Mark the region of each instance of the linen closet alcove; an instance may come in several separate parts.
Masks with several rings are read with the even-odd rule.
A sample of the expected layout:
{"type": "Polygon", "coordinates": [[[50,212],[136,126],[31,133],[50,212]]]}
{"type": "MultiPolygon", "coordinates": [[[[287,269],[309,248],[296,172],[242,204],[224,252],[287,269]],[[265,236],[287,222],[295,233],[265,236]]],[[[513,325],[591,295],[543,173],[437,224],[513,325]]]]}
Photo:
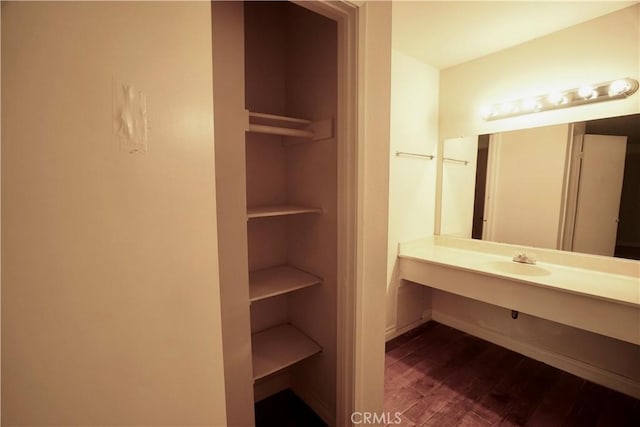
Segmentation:
{"type": "Polygon", "coordinates": [[[216,195],[218,206],[218,232],[227,413],[230,426],[253,424],[253,403],[289,387],[330,425],[335,423],[336,402],[337,286],[337,141],[335,135],[335,121],[337,106],[337,25],[334,21],[290,2],[213,2],[212,13],[213,28],[216,195]]]}

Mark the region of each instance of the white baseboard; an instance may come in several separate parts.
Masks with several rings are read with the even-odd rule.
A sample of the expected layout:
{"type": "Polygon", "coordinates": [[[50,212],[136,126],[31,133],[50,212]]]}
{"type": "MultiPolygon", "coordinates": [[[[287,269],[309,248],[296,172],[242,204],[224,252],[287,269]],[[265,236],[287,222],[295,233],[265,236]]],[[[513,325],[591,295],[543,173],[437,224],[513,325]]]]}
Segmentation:
{"type": "Polygon", "coordinates": [[[521,354],[590,381],[639,399],[640,399],[640,383],[618,374],[593,366],[581,361],[531,345],[502,334],[433,310],[431,314],[433,320],[521,354]]]}
{"type": "Polygon", "coordinates": [[[432,319],[431,309],[427,309],[423,311],[421,318],[411,323],[400,328],[398,328],[394,325],[386,328],[385,335],[385,341],[388,341],[401,335],[427,322],[432,319]]]}

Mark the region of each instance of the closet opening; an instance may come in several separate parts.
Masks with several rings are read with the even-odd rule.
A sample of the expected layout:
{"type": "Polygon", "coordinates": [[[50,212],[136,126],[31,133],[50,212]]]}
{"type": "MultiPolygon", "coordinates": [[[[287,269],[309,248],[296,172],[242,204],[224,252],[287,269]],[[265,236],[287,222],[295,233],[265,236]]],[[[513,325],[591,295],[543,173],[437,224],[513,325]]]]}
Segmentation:
{"type": "MultiPolygon", "coordinates": [[[[290,2],[244,2],[244,53],[245,107],[250,118],[245,143],[246,202],[247,208],[247,260],[249,276],[251,343],[255,402],[290,404],[290,416],[301,407],[299,399],[327,422],[332,422],[335,412],[337,323],[337,143],[334,130],[337,107],[337,23],[332,20],[290,2]],[[268,398],[279,393],[277,400],[268,398]]],[[[256,422],[263,412],[256,410],[256,422]]]]}
{"type": "Polygon", "coordinates": [[[352,413],[353,399],[354,310],[351,304],[355,295],[357,171],[357,113],[355,52],[357,8],[349,4],[316,2],[212,2],[216,178],[220,281],[227,418],[230,425],[246,425],[263,422],[264,404],[275,398],[280,406],[284,395],[304,404],[316,419],[331,426],[352,413]]]}

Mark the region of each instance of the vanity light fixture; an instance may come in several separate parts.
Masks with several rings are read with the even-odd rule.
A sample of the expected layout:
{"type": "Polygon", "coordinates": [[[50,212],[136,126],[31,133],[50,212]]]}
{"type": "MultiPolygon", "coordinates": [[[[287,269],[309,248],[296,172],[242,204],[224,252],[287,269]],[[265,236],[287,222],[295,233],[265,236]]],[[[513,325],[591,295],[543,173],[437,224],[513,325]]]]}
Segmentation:
{"type": "Polygon", "coordinates": [[[578,88],[521,99],[499,103],[492,106],[483,108],[481,113],[483,118],[488,121],[562,108],[570,107],[592,103],[625,98],[638,91],[639,84],[637,80],[628,78],[591,85],[586,85],[578,88]]]}

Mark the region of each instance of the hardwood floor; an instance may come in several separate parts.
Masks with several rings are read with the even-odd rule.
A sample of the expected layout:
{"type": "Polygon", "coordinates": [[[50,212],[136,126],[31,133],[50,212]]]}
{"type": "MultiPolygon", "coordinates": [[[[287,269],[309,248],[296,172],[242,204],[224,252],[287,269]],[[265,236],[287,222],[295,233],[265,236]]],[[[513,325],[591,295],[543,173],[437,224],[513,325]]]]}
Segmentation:
{"type": "Polygon", "coordinates": [[[402,423],[392,425],[417,426],[540,426],[613,427],[640,426],[640,401],[582,379],[485,341],[432,321],[425,324],[387,343],[385,362],[385,412],[401,412],[402,423]]]}

